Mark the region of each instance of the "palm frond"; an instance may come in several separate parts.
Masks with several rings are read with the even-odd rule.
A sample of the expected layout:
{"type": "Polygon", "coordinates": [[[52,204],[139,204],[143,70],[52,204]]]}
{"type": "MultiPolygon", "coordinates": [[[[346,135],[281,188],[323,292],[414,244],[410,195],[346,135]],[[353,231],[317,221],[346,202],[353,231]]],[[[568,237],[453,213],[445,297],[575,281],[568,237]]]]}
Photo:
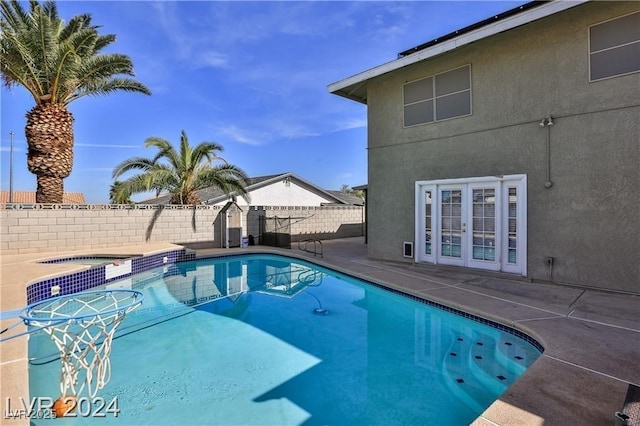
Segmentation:
{"type": "Polygon", "coordinates": [[[116,41],[116,36],[112,34],[107,34],[109,35],[103,35],[99,37],[96,41],[95,46],[95,53],[99,52],[103,49],[116,41]]]}
{"type": "Polygon", "coordinates": [[[28,21],[29,15],[17,0],[12,0],[11,2],[5,1],[1,1],[1,9],[3,20],[10,28],[17,29],[26,25],[28,21]]]}
{"type": "Polygon", "coordinates": [[[153,167],[153,162],[146,158],[140,157],[134,157],[129,159],[125,160],[116,166],[112,174],[112,178],[115,179],[119,177],[125,173],[132,170],[141,170],[145,171],[153,167]]]}
{"type": "Polygon", "coordinates": [[[90,24],[91,24],[91,15],[87,14],[83,14],[72,17],[67,24],[62,30],[59,35],[60,42],[65,42],[72,36],[77,32],[86,29],[93,29],[90,24]]]}
{"type": "Polygon", "coordinates": [[[223,151],[224,147],[218,143],[212,142],[203,142],[194,148],[192,155],[195,162],[199,163],[206,158],[208,163],[211,164],[216,160],[223,162],[227,162],[223,158],[218,156],[217,153],[223,151]]]}
{"type": "Polygon", "coordinates": [[[135,93],[140,93],[150,95],[151,93],[150,89],[145,86],[141,83],[130,79],[112,79],[112,80],[85,85],[81,87],[72,95],[61,101],[66,104],[85,96],[103,96],[118,91],[130,92],[135,93]]]}
{"type": "Polygon", "coordinates": [[[107,95],[115,91],[133,92],[151,94],[150,90],[140,82],[123,76],[134,76],[132,60],[125,55],[111,53],[107,54],[98,54],[101,50],[116,41],[115,35],[100,35],[98,31],[100,27],[92,24],[90,14],[75,15],[66,25],[59,16],[55,1],[49,0],[41,4],[35,0],[30,1],[30,10],[26,11],[17,0],[1,2],[2,17],[0,39],[0,57],[2,77],[6,86],[23,85],[32,95],[36,103],[58,103],[65,104],[87,95],[107,95]]]}
{"type": "Polygon", "coordinates": [[[46,0],[41,6],[42,10],[51,21],[59,21],[60,19],[58,15],[57,6],[55,2],[51,0],[46,0]]]}
{"type": "Polygon", "coordinates": [[[241,196],[248,202],[251,200],[246,190],[248,183],[248,176],[242,169],[234,165],[228,164],[218,166],[209,167],[201,171],[199,178],[199,189],[210,187],[215,187],[229,195],[233,194],[241,196]]]}

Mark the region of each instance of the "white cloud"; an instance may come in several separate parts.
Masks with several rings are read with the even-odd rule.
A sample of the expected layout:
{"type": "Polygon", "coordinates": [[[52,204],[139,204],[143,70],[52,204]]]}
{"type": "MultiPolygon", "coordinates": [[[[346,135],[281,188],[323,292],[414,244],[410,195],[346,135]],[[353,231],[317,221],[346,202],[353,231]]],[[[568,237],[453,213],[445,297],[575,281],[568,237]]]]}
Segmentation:
{"type": "MultiPolygon", "coordinates": [[[[13,151],[14,153],[19,152],[24,152],[27,150],[22,147],[17,147],[14,145],[13,151]]],[[[11,147],[9,146],[1,146],[0,148],[0,152],[11,152],[11,147]]]]}
{"type": "Polygon", "coordinates": [[[310,126],[304,124],[302,119],[283,120],[276,117],[265,117],[262,119],[254,122],[246,123],[241,127],[236,124],[228,124],[216,125],[213,129],[215,133],[228,138],[235,142],[247,145],[257,146],[270,144],[284,139],[288,140],[295,139],[321,136],[323,132],[317,130],[310,126]]]}
{"type": "Polygon", "coordinates": [[[114,168],[109,168],[104,167],[100,168],[87,168],[75,170],[74,169],[74,173],[78,172],[79,173],[107,173],[111,174],[113,172],[114,168]]]}
{"type": "Polygon", "coordinates": [[[367,118],[355,118],[347,121],[342,122],[338,122],[335,131],[337,132],[341,131],[367,127],[367,118]]]}
{"type": "Polygon", "coordinates": [[[228,68],[229,64],[228,56],[222,53],[218,52],[211,51],[209,52],[204,52],[196,58],[196,64],[204,67],[221,68],[228,68]]]}
{"type": "Polygon", "coordinates": [[[207,13],[203,13],[202,9],[210,6],[210,2],[198,2],[182,5],[178,2],[161,2],[150,3],[157,16],[156,22],[160,25],[162,33],[170,42],[168,56],[175,54],[179,60],[177,64],[181,67],[199,68],[203,67],[220,68],[228,68],[228,56],[216,48],[219,44],[210,38],[216,24],[211,22],[207,13]],[[187,12],[191,10],[196,10],[195,14],[187,12]]]}
{"type": "Polygon", "coordinates": [[[220,134],[224,136],[228,137],[235,142],[248,145],[255,145],[253,146],[262,145],[266,142],[264,140],[258,137],[250,134],[251,132],[244,129],[239,129],[235,124],[228,125],[215,127],[215,131],[220,134]]]}

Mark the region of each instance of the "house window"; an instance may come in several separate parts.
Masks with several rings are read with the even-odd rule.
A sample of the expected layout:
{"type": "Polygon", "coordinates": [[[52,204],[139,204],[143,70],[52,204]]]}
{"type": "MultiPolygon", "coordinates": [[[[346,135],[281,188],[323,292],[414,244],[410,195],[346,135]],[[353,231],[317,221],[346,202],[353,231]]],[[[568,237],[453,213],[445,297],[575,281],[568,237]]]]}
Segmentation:
{"type": "Polygon", "coordinates": [[[407,83],[403,87],[404,119],[404,126],[406,127],[464,116],[471,114],[471,103],[470,64],[462,67],[407,83]]]}
{"type": "Polygon", "coordinates": [[[640,11],[628,15],[597,24],[589,27],[589,39],[590,81],[628,74],[640,71],[640,11]]]}

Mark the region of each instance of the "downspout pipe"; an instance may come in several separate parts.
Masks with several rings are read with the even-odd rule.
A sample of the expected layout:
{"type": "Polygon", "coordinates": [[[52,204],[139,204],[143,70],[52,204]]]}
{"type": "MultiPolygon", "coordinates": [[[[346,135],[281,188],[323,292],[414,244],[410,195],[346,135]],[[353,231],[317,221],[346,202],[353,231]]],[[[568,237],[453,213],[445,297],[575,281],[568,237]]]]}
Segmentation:
{"type": "Polygon", "coordinates": [[[551,180],[551,162],[550,139],[550,127],[554,125],[553,117],[550,115],[540,120],[542,121],[538,124],[542,127],[546,127],[546,177],[545,188],[550,188],[553,186],[553,182],[551,180]]]}

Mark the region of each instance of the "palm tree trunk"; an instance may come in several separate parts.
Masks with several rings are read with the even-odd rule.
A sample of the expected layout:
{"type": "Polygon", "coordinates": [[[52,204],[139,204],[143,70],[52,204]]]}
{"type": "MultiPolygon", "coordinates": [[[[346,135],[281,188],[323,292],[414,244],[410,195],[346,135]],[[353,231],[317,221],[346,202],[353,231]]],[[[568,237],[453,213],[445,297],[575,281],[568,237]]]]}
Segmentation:
{"type": "Polygon", "coordinates": [[[73,163],[73,145],[74,141],[73,128],[73,116],[67,109],[66,105],[60,104],[39,104],[27,113],[27,123],[25,131],[28,147],[27,163],[29,171],[35,174],[37,178],[36,203],[62,203],[64,194],[63,179],[69,176],[73,163]]]}
{"type": "Polygon", "coordinates": [[[59,204],[63,202],[64,187],[63,186],[63,179],[58,177],[52,176],[38,175],[37,180],[36,203],[42,203],[59,204]]]}

